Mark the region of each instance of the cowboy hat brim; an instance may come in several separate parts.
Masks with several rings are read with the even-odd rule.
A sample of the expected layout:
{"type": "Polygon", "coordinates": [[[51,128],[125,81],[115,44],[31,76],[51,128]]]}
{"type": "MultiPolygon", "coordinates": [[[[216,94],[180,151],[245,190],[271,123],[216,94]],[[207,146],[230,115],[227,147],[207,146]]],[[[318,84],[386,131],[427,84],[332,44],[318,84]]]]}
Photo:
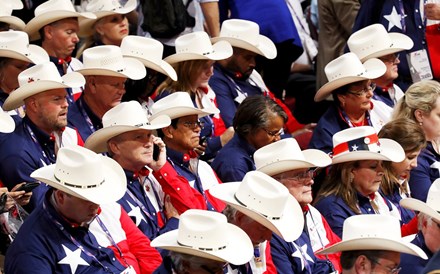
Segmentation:
{"type": "Polygon", "coordinates": [[[216,114],[220,112],[217,108],[208,108],[200,109],[193,107],[179,106],[175,106],[177,107],[171,107],[157,112],[150,116],[150,119],[156,119],[154,118],[160,115],[165,115],[170,116],[171,120],[182,117],[192,115],[198,115],[198,119],[212,114],[216,114]]]}
{"type": "Polygon", "coordinates": [[[213,196],[231,206],[267,228],[281,237],[288,242],[298,239],[302,232],[304,227],[304,219],[302,211],[299,205],[294,198],[290,194],[288,197],[286,206],[280,219],[275,220],[271,220],[256,211],[244,206],[235,198],[235,194],[240,186],[241,182],[230,182],[222,184],[216,185],[209,189],[209,193],[213,196]]]}
{"type": "Polygon", "coordinates": [[[78,13],[78,12],[62,10],[55,11],[47,12],[35,17],[29,21],[24,30],[29,36],[29,40],[32,41],[36,40],[40,38],[39,30],[43,27],[47,25],[56,21],[68,18],[75,17],[80,19],[79,21],[84,20],[81,18],[85,18],[92,19],[97,17],[93,13],[87,12],[78,13]]]}
{"type": "Polygon", "coordinates": [[[128,78],[134,80],[140,80],[146,76],[146,70],[144,66],[141,62],[136,59],[128,57],[123,57],[125,68],[118,71],[113,70],[100,67],[84,67],[80,69],[76,70],[76,72],[80,73],[85,76],[91,75],[104,76],[123,77],[128,78]]]}
{"type": "Polygon", "coordinates": [[[279,160],[274,157],[272,162],[265,165],[257,169],[257,170],[262,172],[270,176],[297,169],[309,168],[318,167],[325,167],[332,164],[331,158],[325,153],[319,150],[315,149],[309,149],[301,151],[304,156],[304,160],[297,160],[291,159],[279,160]]]}
{"type": "Polygon", "coordinates": [[[220,41],[212,45],[213,49],[212,53],[206,53],[202,54],[189,52],[187,54],[186,52],[182,53],[178,53],[171,55],[163,60],[171,64],[172,64],[184,61],[193,60],[223,60],[229,58],[233,53],[231,45],[225,41],[220,41]]]}
{"type": "Polygon", "coordinates": [[[0,108],[0,132],[3,133],[10,133],[14,131],[15,127],[15,123],[13,119],[8,113],[4,111],[0,108]]]}
{"type": "MultiPolygon", "coordinates": [[[[147,60],[139,57],[131,56],[129,57],[134,58],[135,58],[141,62],[142,62],[144,66],[161,73],[169,77],[174,81],[178,80],[177,79],[177,75],[176,72],[172,66],[168,63],[162,60],[158,60],[158,62],[157,63],[150,60],[147,60]]],[[[124,55],[127,56],[129,55],[124,55]]]]}
{"type": "Polygon", "coordinates": [[[61,77],[62,78],[62,82],[43,80],[28,83],[21,86],[12,92],[8,97],[4,103],[3,109],[9,111],[17,108],[24,105],[24,100],[29,97],[42,92],[54,89],[65,88],[77,88],[82,86],[85,84],[85,80],[83,76],[76,72],[70,72],[61,77]]]}
{"type": "Polygon", "coordinates": [[[331,92],[340,87],[353,83],[360,81],[379,78],[381,76],[386,72],[386,66],[381,60],[373,58],[375,59],[370,59],[366,61],[363,65],[365,68],[365,73],[360,76],[357,75],[342,77],[335,80],[327,83],[318,90],[314,98],[315,101],[318,102],[323,100],[329,96],[331,92]]]}
{"type": "Polygon", "coordinates": [[[0,57],[5,57],[19,60],[35,64],[38,64],[50,61],[49,57],[46,51],[42,48],[38,46],[34,45],[29,45],[29,54],[26,55],[16,51],[9,49],[0,49],[0,57]]]}
{"type": "Polygon", "coordinates": [[[399,33],[388,33],[389,37],[393,41],[392,45],[388,48],[383,49],[376,51],[378,52],[373,53],[361,58],[362,63],[363,62],[371,58],[376,58],[388,55],[394,53],[402,51],[411,49],[413,47],[414,43],[411,38],[403,34],[399,33]]]}
{"type": "Polygon", "coordinates": [[[322,250],[317,252],[318,255],[325,254],[330,254],[339,252],[343,251],[362,250],[383,250],[392,251],[409,254],[420,257],[426,260],[427,257],[424,251],[416,245],[402,241],[399,241],[385,238],[369,237],[359,239],[354,239],[342,241],[322,250]]]}
{"type": "Polygon", "coordinates": [[[350,151],[344,152],[335,156],[333,156],[332,160],[332,164],[337,164],[347,162],[365,160],[378,160],[396,162],[402,162],[405,158],[405,153],[403,149],[400,144],[393,140],[385,138],[380,138],[379,140],[381,152],[365,151],[366,150],[355,151],[350,151]]]}
{"type": "Polygon", "coordinates": [[[32,172],[31,177],[43,183],[45,183],[55,188],[79,198],[98,204],[104,204],[114,202],[122,198],[126,191],[126,178],[119,165],[117,162],[110,158],[105,156],[99,155],[103,164],[103,169],[95,171],[103,174],[105,181],[99,186],[92,188],[80,188],[70,187],[60,182],[55,178],[54,174],[56,166],[55,164],[45,166],[32,172]]]}
{"type": "Polygon", "coordinates": [[[17,17],[13,16],[0,16],[0,22],[3,22],[9,24],[12,28],[13,29],[17,30],[22,31],[25,29],[26,25],[22,20],[17,17]]]}
{"type": "Polygon", "coordinates": [[[244,40],[230,37],[215,37],[210,40],[214,43],[220,41],[225,41],[229,42],[232,46],[248,50],[258,54],[267,58],[268,59],[274,59],[277,55],[277,50],[273,42],[268,38],[262,35],[258,36],[257,46],[256,46],[245,41],[244,40]]]}
{"type": "Polygon", "coordinates": [[[111,11],[99,11],[93,12],[96,16],[96,18],[82,20],[79,25],[79,29],[78,36],[82,37],[86,37],[93,36],[95,32],[94,29],[94,24],[100,19],[110,15],[119,14],[127,14],[136,9],[136,4],[137,6],[136,0],[129,0],[125,5],[124,7],[111,11]]]}
{"type": "Polygon", "coordinates": [[[405,198],[400,201],[400,205],[408,209],[421,212],[428,215],[433,218],[438,222],[440,222],[440,213],[429,206],[426,203],[414,198],[405,198]]]}
{"type": "Polygon", "coordinates": [[[150,124],[148,125],[137,126],[119,125],[111,126],[100,129],[88,137],[85,143],[84,147],[85,147],[97,153],[108,152],[107,143],[110,139],[126,132],[138,130],[142,129],[147,130],[152,130],[162,128],[171,124],[171,120],[167,115],[162,115],[150,120],[150,124]]]}
{"type": "Polygon", "coordinates": [[[250,261],[253,255],[252,252],[247,252],[249,248],[252,244],[249,238],[245,232],[236,226],[231,224],[227,224],[228,229],[223,233],[228,233],[228,244],[225,249],[215,250],[201,250],[187,246],[182,245],[178,243],[178,229],[160,235],[151,242],[151,246],[186,254],[194,255],[194,256],[206,258],[217,261],[228,262],[237,265],[242,265],[250,261]]]}

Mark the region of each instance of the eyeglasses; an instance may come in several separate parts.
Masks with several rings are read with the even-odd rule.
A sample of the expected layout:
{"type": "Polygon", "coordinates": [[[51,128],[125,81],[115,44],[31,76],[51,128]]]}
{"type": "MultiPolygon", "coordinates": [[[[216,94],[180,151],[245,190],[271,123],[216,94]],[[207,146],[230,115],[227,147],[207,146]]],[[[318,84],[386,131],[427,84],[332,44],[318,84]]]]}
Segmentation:
{"type": "Polygon", "coordinates": [[[381,263],[374,259],[369,258],[367,258],[371,261],[375,264],[376,264],[382,267],[383,268],[388,270],[388,273],[393,274],[397,274],[401,271],[401,267],[390,268],[390,267],[382,265],[381,263]]]}
{"type": "Polygon", "coordinates": [[[374,91],[376,87],[376,83],[372,83],[374,82],[370,83],[366,88],[365,86],[363,89],[356,91],[348,91],[348,93],[356,96],[361,97],[367,94],[368,92],[373,91],[374,91]]]}
{"type": "Polygon", "coordinates": [[[313,179],[315,176],[315,174],[316,170],[309,170],[295,175],[293,176],[285,177],[281,177],[282,180],[289,180],[302,182],[306,182],[313,179]]]}
{"type": "Polygon", "coordinates": [[[199,267],[208,273],[211,274],[217,274],[224,273],[223,269],[224,270],[227,267],[229,263],[223,263],[222,265],[218,264],[216,266],[212,266],[202,265],[199,267]]]}
{"type": "Polygon", "coordinates": [[[384,62],[387,62],[393,64],[397,64],[398,60],[400,61],[400,54],[392,54],[388,55],[378,58],[384,62]]]}
{"type": "Polygon", "coordinates": [[[200,121],[192,121],[194,122],[188,121],[186,121],[182,123],[185,127],[190,128],[192,130],[197,129],[195,128],[200,127],[202,130],[204,127],[205,123],[200,121]]]}
{"type": "Polygon", "coordinates": [[[266,133],[272,137],[279,137],[282,133],[283,135],[283,128],[279,129],[281,130],[270,131],[264,128],[263,129],[266,133]]]}

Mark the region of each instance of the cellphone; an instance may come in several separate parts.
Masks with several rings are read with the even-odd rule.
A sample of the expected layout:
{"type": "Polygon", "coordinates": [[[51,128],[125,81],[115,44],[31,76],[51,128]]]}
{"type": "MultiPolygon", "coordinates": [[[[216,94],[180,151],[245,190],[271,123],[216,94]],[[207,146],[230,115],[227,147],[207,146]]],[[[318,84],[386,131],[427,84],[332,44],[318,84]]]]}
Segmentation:
{"type": "Polygon", "coordinates": [[[160,151],[160,149],[158,145],[154,144],[153,149],[153,160],[157,161],[159,157],[160,151]]]}
{"type": "Polygon", "coordinates": [[[203,146],[205,142],[208,137],[209,136],[204,135],[206,136],[200,136],[199,139],[199,145],[203,146]]]}
{"type": "Polygon", "coordinates": [[[40,185],[40,183],[36,182],[29,182],[27,183],[26,183],[19,187],[16,191],[25,191],[27,193],[32,191],[32,190],[40,185]]]}

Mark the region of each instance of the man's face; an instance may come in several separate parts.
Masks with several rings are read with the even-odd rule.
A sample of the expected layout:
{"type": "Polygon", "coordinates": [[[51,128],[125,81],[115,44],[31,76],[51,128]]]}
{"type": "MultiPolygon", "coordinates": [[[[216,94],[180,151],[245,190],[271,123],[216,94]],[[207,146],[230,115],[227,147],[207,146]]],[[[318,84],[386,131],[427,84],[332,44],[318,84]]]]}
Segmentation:
{"type": "Polygon", "coordinates": [[[55,57],[64,59],[71,55],[76,45],[79,41],[77,34],[79,27],[77,18],[68,18],[66,19],[62,19],[44,27],[45,35],[45,39],[43,45],[47,44],[51,49],[46,49],[50,55],[55,55],[55,57]]]}
{"type": "Polygon", "coordinates": [[[67,114],[68,108],[67,93],[65,89],[61,88],[59,89],[54,89],[39,93],[27,99],[26,98],[26,102],[33,102],[31,107],[36,110],[35,111],[40,127],[47,132],[50,132],[63,129],[67,124],[67,114]]]}
{"type": "Polygon", "coordinates": [[[153,158],[152,159],[153,152],[152,131],[150,130],[139,129],[139,130],[130,131],[119,135],[113,138],[110,142],[114,142],[116,149],[111,148],[114,154],[114,159],[120,163],[122,167],[133,171],[137,171],[144,166],[152,162],[153,158]]]}
{"type": "Polygon", "coordinates": [[[107,111],[116,106],[120,104],[122,97],[125,93],[125,85],[126,79],[125,77],[103,76],[91,76],[87,78],[87,85],[91,85],[91,89],[92,95],[96,104],[100,106],[103,110],[107,111]]]}
{"type": "Polygon", "coordinates": [[[172,125],[168,127],[167,126],[168,132],[165,139],[167,146],[175,150],[185,153],[195,148],[199,145],[199,141],[201,128],[198,124],[198,115],[190,115],[179,118],[175,129],[172,125]]]}
{"type": "Polygon", "coordinates": [[[87,223],[91,222],[95,217],[98,212],[99,205],[89,201],[81,199],[66,193],[59,191],[55,194],[58,197],[57,202],[58,208],[61,214],[67,219],[71,222],[78,224],[87,223]]]}
{"type": "Polygon", "coordinates": [[[2,91],[8,94],[14,90],[19,87],[18,79],[18,75],[23,71],[28,68],[29,64],[29,62],[22,61],[17,59],[7,58],[9,60],[5,61],[4,65],[0,70],[0,78],[2,82],[0,83],[2,91]]]}
{"type": "Polygon", "coordinates": [[[235,225],[236,225],[242,229],[248,235],[251,240],[253,245],[256,246],[261,243],[265,241],[269,241],[272,237],[272,231],[266,227],[254,220],[240,212],[236,212],[236,221],[235,225]]]}
{"type": "Polygon", "coordinates": [[[245,78],[249,77],[255,68],[256,64],[255,58],[257,55],[256,53],[243,49],[234,47],[234,53],[229,62],[228,67],[232,71],[240,73],[245,78]]]}
{"type": "Polygon", "coordinates": [[[176,272],[176,274],[224,274],[223,269],[226,267],[227,263],[206,258],[194,256],[193,255],[191,259],[190,260],[182,262],[183,267],[182,272],[176,272]]]}
{"type": "Polygon", "coordinates": [[[374,261],[370,260],[369,269],[367,268],[365,273],[374,274],[385,274],[396,273],[398,267],[400,263],[400,252],[386,251],[381,255],[382,256],[374,261]]]}
{"type": "Polygon", "coordinates": [[[312,186],[314,182],[313,179],[313,172],[306,169],[300,169],[284,172],[273,177],[288,188],[290,194],[296,199],[301,206],[307,205],[313,201],[312,192],[312,186]]]}
{"type": "Polygon", "coordinates": [[[425,241],[425,243],[430,251],[434,253],[440,250],[440,221],[434,219],[430,219],[426,218],[423,220],[422,227],[422,231],[425,241]]]}

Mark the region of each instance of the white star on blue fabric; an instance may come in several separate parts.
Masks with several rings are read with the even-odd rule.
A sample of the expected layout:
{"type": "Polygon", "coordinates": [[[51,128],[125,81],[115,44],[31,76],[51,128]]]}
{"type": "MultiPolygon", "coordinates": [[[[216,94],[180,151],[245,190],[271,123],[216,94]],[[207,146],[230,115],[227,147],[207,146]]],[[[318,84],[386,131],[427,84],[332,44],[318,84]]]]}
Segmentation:
{"type": "Polygon", "coordinates": [[[388,15],[384,15],[384,18],[389,21],[388,27],[388,31],[389,31],[395,26],[400,29],[402,30],[402,26],[401,21],[403,19],[407,16],[406,14],[402,15],[398,13],[395,7],[393,6],[392,12],[388,15]]]}
{"type": "Polygon", "coordinates": [[[77,250],[73,251],[68,248],[64,245],[62,245],[63,248],[66,254],[66,255],[63,259],[58,262],[58,264],[67,264],[70,266],[71,272],[72,274],[76,272],[77,267],[80,265],[89,266],[89,265],[84,259],[80,257],[81,253],[81,249],[78,248],[77,250]]]}
{"type": "Polygon", "coordinates": [[[146,221],[143,215],[139,206],[136,206],[136,207],[129,202],[127,200],[127,202],[131,209],[128,213],[128,214],[130,217],[134,217],[136,221],[136,226],[140,226],[139,225],[142,221],[143,219],[146,223],[146,221]]]}
{"type": "Polygon", "coordinates": [[[293,242],[293,244],[296,249],[296,251],[290,256],[297,258],[301,261],[301,270],[304,270],[305,266],[305,265],[307,262],[308,261],[312,263],[314,263],[313,259],[310,256],[307,252],[307,245],[305,244],[300,247],[293,242]]]}
{"type": "Polygon", "coordinates": [[[358,147],[355,143],[352,147],[353,152],[354,151],[357,151],[358,149],[358,147]]]}

